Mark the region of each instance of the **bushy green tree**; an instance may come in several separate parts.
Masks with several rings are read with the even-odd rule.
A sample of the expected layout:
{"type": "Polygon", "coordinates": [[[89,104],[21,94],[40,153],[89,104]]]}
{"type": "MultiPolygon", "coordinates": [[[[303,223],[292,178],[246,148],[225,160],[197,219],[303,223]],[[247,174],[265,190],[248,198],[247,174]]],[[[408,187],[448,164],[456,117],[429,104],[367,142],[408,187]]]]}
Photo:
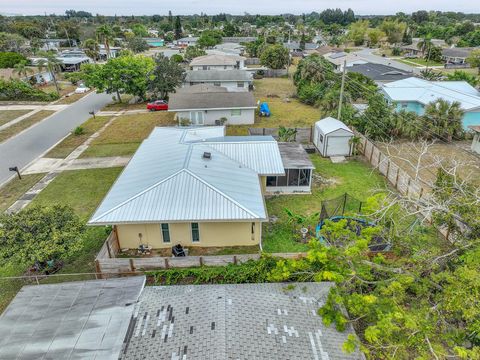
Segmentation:
{"type": "Polygon", "coordinates": [[[480,76],[480,51],[478,48],[477,50],[473,50],[467,58],[466,61],[469,64],[473,67],[477,67],[478,69],[478,73],[480,76]]]}
{"type": "Polygon", "coordinates": [[[206,55],[207,54],[205,50],[202,47],[198,46],[188,46],[186,50],[185,51],[184,58],[189,61],[197,57],[206,55]]]}
{"type": "Polygon", "coordinates": [[[261,64],[271,69],[282,69],[286,67],[289,62],[289,52],[286,48],[279,44],[273,45],[268,45],[262,53],[260,58],[261,64]]]}
{"type": "Polygon", "coordinates": [[[165,100],[170,92],[174,92],[177,87],[181,85],[185,77],[185,72],[182,66],[173,59],[172,58],[168,58],[162,54],[158,54],[155,59],[154,68],[148,73],[149,77],[148,90],[153,93],[155,97],[165,100]]]}
{"type": "Polygon", "coordinates": [[[480,81],[478,77],[465,71],[460,70],[456,70],[452,73],[447,74],[447,80],[452,81],[464,81],[468,82],[471,86],[475,87],[479,85],[480,81]]]}
{"type": "Polygon", "coordinates": [[[348,34],[349,38],[353,41],[355,46],[360,46],[364,44],[369,26],[369,21],[367,20],[360,20],[356,22],[351,24],[350,25],[350,29],[348,34]]]}
{"type": "Polygon", "coordinates": [[[136,53],[140,53],[145,51],[149,49],[149,45],[148,45],[147,41],[140,37],[136,36],[131,38],[127,41],[127,48],[131,50],[132,52],[136,53]]]}
{"type": "Polygon", "coordinates": [[[221,43],[222,41],[222,34],[220,31],[216,30],[204,30],[200,36],[197,42],[198,45],[205,48],[209,48],[221,43]]]}
{"type": "Polygon", "coordinates": [[[26,62],[27,59],[22,54],[14,52],[0,52],[0,68],[12,68],[17,64],[22,62],[26,62]]]}
{"type": "Polygon", "coordinates": [[[439,99],[425,106],[425,122],[429,129],[434,135],[435,137],[451,143],[454,138],[460,138],[463,134],[462,121],[464,113],[459,102],[455,102],[451,103],[443,99],[439,99]]]}

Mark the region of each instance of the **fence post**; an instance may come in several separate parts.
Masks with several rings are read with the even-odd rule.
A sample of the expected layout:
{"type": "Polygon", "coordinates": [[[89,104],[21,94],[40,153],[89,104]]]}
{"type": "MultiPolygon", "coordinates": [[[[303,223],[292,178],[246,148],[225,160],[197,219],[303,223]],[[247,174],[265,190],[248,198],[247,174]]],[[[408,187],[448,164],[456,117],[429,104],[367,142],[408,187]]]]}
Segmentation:
{"type": "Polygon", "coordinates": [[[203,266],[203,258],[201,255],[199,258],[199,262],[200,266],[203,266]]]}
{"type": "Polygon", "coordinates": [[[95,260],[95,265],[96,273],[100,274],[100,279],[104,278],[103,277],[101,267],[98,259],[95,260]]]}
{"type": "Polygon", "coordinates": [[[387,164],[386,176],[388,182],[389,180],[390,182],[389,178],[390,162],[391,162],[389,158],[387,164]]]}
{"type": "Polygon", "coordinates": [[[367,140],[364,136],[363,139],[364,141],[363,154],[366,155],[367,141],[367,140]]]}
{"type": "Polygon", "coordinates": [[[410,184],[411,180],[410,176],[408,176],[407,188],[406,195],[408,198],[409,194],[410,184]]]}
{"type": "Polygon", "coordinates": [[[371,145],[372,143],[370,156],[369,160],[370,164],[372,164],[372,160],[374,151],[374,146],[372,142],[371,145]]]}
{"type": "Polygon", "coordinates": [[[165,268],[168,269],[169,269],[169,265],[168,258],[166,258],[164,259],[165,263],[165,268]]]}
{"type": "Polygon", "coordinates": [[[233,264],[236,265],[237,265],[237,257],[235,254],[233,257],[233,264]]]}
{"type": "Polygon", "coordinates": [[[112,258],[111,253],[110,245],[108,240],[107,238],[106,244],[107,250],[109,257],[110,258],[112,258]]]}
{"type": "Polygon", "coordinates": [[[131,272],[135,272],[136,270],[134,263],[134,262],[133,258],[130,258],[129,260],[130,268],[131,272]]]}
{"type": "Polygon", "coordinates": [[[377,167],[380,171],[380,167],[382,152],[379,152],[378,160],[377,165],[377,167]]]}
{"type": "Polygon", "coordinates": [[[400,168],[401,167],[397,166],[397,173],[395,181],[395,187],[398,191],[398,183],[400,171],[400,168]]]}

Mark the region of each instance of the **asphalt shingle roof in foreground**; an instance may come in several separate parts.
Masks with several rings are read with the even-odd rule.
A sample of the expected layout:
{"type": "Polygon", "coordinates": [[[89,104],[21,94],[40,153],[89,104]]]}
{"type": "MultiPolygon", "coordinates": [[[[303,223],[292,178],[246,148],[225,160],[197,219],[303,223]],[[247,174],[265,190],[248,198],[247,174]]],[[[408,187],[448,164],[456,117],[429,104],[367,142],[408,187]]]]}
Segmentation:
{"type": "Polygon", "coordinates": [[[124,360],[144,359],[193,360],[209,359],[214,360],[236,359],[281,360],[286,359],[313,360],[363,359],[363,355],[358,352],[347,354],[342,351],[342,346],[347,337],[354,330],[349,329],[343,333],[337,332],[333,326],[326,328],[316,310],[324,304],[329,290],[333,283],[323,283],[297,283],[291,291],[286,289],[287,284],[259,284],[213,285],[146,287],[134,312],[120,358],[124,360]]]}

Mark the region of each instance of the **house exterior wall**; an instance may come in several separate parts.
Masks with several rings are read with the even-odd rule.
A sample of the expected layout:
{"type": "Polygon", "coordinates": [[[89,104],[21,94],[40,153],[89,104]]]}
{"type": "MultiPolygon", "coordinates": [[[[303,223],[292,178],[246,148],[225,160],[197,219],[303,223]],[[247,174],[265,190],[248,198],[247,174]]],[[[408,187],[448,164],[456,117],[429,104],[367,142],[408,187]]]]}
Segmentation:
{"type": "Polygon", "coordinates": [[[480,110],[479,110],[475,112],[467,112],[465,113],[463,118],[462,123],[464,130],[469,130],[469,128],[467,127],[474,125],[480,125],[480,110]]]}
{"type": "Polygon", "coordinates": [[[236,66],[232,65],[206,65],[205,67],[202,65],[196,65],[191,67],[193,71],[204,70],[232,70],[236,69],[236,66]]]}
{"type": "Polygon", "coordinates": [[[247,246],[258,245],[261,239],[261,222],[199,222],[199,242],[192,242],[191,223],[169,223],[170,242],[164,243],[161,229],[161,224],[133,224],[117,225],[117,232],[120,245],[121,248],[137,248],[141,244],[147,244],[153,248],[170,248],[176,244],[180,244],[185,247],[190,247],[194,246],[203,247],[247,246]],[[142,233],[142,240],[139,239],[139,233],[142,233]]]}
{"type": "MultiPolygon", "coordinates": [[[[241,109],[241,115],[232,115],[232,111],[236,108],[231,109],[217,110],[203,110],[204,121],[204,125],[215,125],[215,121],[220,119],[223,117],[227,118],[226,124],[231,125],[250,124],[254,124],[255,114],[255,109],[241,109]]],[[[191,119],[191,111],[181,111],[177,113],[177,118],[180,122],[181,119],[191,119]]]]}
{"type": "Polygon", "coordinates": [[[215,85],[215,83],[220,83],[220,87],[225,87],[229,89],[229,91],[240,92],[248,92],[250,83],[249,81],[197,81],[193,82],[185,82],[183,83],[183,87],[189,87],[193,85],[202,84],[206,84],[215,85]],[[243,87],[239,87],[237,83],[243,83],[243,87]]]}

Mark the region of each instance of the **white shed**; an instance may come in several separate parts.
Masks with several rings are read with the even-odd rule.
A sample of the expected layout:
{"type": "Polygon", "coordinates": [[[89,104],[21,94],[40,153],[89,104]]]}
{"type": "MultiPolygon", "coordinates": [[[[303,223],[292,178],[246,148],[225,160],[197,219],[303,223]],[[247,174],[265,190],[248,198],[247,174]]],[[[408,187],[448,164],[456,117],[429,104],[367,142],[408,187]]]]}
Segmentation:
{"type": "Polygon", "coordinates": [[[317,148],[322,156],[326,157],[333,156],[347,156],[351,155],[351,147],[350,140],[354,135],[353,131],[348,128],[343,122],[331,117],[327,117],[327,118],[320,120],[315,123],[313,140],[314,144],[317,148]]]}

